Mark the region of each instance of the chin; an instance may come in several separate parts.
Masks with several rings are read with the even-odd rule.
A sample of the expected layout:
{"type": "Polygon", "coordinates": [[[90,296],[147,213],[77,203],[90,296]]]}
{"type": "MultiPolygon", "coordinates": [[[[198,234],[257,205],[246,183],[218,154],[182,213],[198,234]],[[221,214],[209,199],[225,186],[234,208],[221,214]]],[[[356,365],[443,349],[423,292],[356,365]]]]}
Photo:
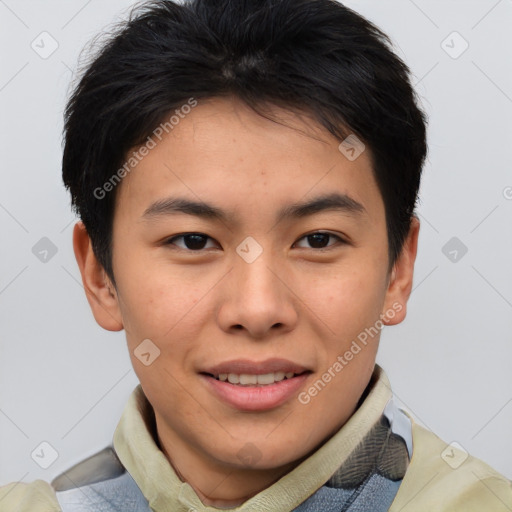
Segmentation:
{"type": "Polygon", "coordinates": [[[239,469],[254,470],[265,470],[274,469],[291,464],[305,455],[299,453],[291,452],[285,449],[282,444],[276,447],[274,443],[264,442],[261,443],[248,441],[244,443],[236,443],[241,446],[234,454],[230,451],[229,453],[219,454],[216,458],[231,466],[234,465],[239,469]]]}

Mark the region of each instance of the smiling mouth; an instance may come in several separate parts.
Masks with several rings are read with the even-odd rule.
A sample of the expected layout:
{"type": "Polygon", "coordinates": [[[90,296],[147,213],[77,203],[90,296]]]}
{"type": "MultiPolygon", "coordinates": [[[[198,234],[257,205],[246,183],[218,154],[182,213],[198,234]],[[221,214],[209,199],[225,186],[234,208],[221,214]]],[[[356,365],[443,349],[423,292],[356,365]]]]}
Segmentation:
{"type": "Polygon", "coordinates": [[[313,371],[301,365],[282,359],[274,359],[261,362],[239,360],[221,364],[198,372],[207,389],[220,401],[237,410],[249,412],[261,412],[275,409],[294,397],[306,383],[313,371]]]}
{"type": "Polygon", "coordinates": [[[233,385],[245,387],[249,386],[254,387],[266,386],[292,379],[300,375],[312,372],[306,371],[299,373],[278,371],[264,374],[246,374],[222,373],[215,375],[208,373],[202,373],[202,374],[219,381],[228,383],[233,385]]]}

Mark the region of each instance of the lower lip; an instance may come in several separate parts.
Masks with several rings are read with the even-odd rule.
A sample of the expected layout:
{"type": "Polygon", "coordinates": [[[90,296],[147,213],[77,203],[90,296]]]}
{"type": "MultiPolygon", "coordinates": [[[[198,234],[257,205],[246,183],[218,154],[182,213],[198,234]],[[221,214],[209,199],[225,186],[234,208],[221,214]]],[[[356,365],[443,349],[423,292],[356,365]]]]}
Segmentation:
{"type": "Polygon", "coordinates": [[[310,373],[304,373],[289,379],[285,379],[275,383],[262,386],[246,386],[234,385],[226,381],[221,381],[207,375],[202,374],[200,375],[212,391],[221,399],[237,409],[245,411],[261,411],[275,408],[283,404],[298,392],[308,377],[310,373]]]}

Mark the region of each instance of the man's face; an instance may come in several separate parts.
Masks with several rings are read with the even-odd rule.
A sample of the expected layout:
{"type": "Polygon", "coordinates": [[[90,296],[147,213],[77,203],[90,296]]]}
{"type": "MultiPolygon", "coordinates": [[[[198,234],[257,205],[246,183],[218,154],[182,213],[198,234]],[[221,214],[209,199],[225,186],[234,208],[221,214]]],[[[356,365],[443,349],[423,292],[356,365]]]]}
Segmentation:
{"type": "Polygon", "coordinates": [[[372,173],[368,150],[352,161],[338,149],[339,142],[307,117],[301,119],[276,107],[275,111],[287,126],[262,118],[237,100],[217,98],[194,107],[122,181],[117,196],[113,230],[113,266],[116,283],[117,314],[125,329],[132,362],[145,393],[154,408],[160,441],[176,453],[188,453],[211,464],[263,469],[281,467],[306,455],[341,427],[352,414],[374,368],[382,315],[405,307],[405,303],[397,306],[388,271],[388,248],[384,205],[372,173]],[[295,207],[338,194],[339,207],[299,209],[295,207]],[[202,208],[179,209],[180,201],[198,203],[202,208]],[[208,214],[208,204],[224,217],[208,214]]]}

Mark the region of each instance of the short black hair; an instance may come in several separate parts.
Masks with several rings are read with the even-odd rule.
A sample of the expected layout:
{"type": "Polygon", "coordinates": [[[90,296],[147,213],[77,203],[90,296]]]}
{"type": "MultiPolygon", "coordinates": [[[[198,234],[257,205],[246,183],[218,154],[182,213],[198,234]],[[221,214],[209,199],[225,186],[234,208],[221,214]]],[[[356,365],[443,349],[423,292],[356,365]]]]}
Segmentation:
{"type": "Polygon", "coordinates": [[[112,229],[116,192],[116,186],[106,186],[129,157],[129,151],[143,143],[170,114],[191,101],[234,95],[263,116],[266,106],[276,106],[307,114],[340,140],[354,133],[370,150],[374,175],[385,205],[390,267],[402,250],[416,206],[422,168],[426,155],[426,116],[419,106],[407,66],[395,53],[390,39],[370,21],[335,0],[186,0],[182,3],[165,0],[153,0],[136,6],[127,19],[108,34],[108,39],[87,65],[67,104],[64,117],[63,182],[71,192],[72,206],[83,222],[90,237],[95,255],[115,286],[112,264],[112,229]]]}

